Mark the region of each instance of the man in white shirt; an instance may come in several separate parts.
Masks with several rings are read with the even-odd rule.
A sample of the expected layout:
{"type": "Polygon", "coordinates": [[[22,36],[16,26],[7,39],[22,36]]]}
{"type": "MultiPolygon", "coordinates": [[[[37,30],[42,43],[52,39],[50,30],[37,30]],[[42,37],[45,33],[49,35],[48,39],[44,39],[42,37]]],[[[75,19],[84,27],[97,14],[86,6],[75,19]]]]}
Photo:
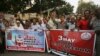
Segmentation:
{"type": "Polygon", "coordinates": [[[37,17],[36,19],[34,18],[32,23],[31,26],[31,30],[33,31],[37,31],[39,29],[39,25],[36,21],[37,17]]]}
{"type": "Polygon", "coordinates": [[[21,25],[20,21],[16,21],[16,24],[12,25],[14,24],[11,25],[9,29],[12,30],[24,30],[23,26],[21,25]]]}
{"type": "Polygon", "coordinates": [[[57,29],[57,23],[61,21],[58,19],[57,20],[57,15],[55,10],[53,10],[52,12],[51,10],[49,21],[48,19],[48,24],[51,30],[52,29],[57,29]]]}
{"type": "Polygon", "coordinates": [[[39,31],[43,30],[47,30],[46,24],[40,19],[38,23],[39,23],[39,30],[38,28],[39,31]]]}

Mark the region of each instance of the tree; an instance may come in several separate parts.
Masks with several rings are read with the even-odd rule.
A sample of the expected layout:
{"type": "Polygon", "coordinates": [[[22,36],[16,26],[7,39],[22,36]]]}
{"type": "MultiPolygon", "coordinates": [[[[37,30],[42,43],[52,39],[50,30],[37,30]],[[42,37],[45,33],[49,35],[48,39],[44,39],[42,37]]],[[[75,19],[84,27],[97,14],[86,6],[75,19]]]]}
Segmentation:
{"type": "Polygon", "coordinates": [[[32,7],[39,7],[41,9],[39,10],[44,10],[52,8],[63,5],[64,4],[66,4],[66,2],[62,0],[35,0],[36,4],[32,7]]]}
{"type": "Polygon", "coordinates": [[[67,14],[65,15],[72,13],[73,11],[73,6],[72,6],[68,3],[65,4],[67,5],[63,5],[63,7],[59,9],[58,10],[58,14],[67,14]]]}
{"type": "Polygon", "coordinates": [[[88,10],[93,11],[97,8],[99,7],[92,2],[88,2],[88,3],[83,2],[81,3],[80,3],[77,9],[77,13],[83,14],[85,10],[88,10]]]}
{"type": "Polygon", "coordinates": [[[30,0],[0,0],[0,11],[4,12],[8,12],[17,13],[19,11],[21,11],[25,9],[27,5],[32,1],[30,0]]]}
{"type": "Polygon", "coordinates": [[[63,0],[35,0],[36,4],[32,7],[35,9],[35,7],[37,12],[38,12],[50,9],[51,8],[57,8],[58,6],[59,9],[56,10],[60,13],[58,14],[63,13],[68,14],[68,13],[73,11],[73,6],[72,6],[68,3],[63,0]],[[64,5],[64,6],[63,7],[63,5],[64,5]],[[61,8],[59,8],[59,7],[60,7],[61,8]]]}

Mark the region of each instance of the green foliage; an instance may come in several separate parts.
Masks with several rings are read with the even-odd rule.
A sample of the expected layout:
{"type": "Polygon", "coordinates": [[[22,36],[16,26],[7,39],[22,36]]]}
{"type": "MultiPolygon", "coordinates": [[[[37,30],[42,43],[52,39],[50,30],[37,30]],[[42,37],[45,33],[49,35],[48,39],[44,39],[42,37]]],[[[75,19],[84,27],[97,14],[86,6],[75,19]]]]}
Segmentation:
{"type": "Polygon", "coordinates": [[[65,15],[72,13],[73,11],[73,5],[72,7],[69,3],[65,3],[67,4],[63,7],[59,9],[58,8],[58,13],[61,14],[67,14],[65,15]]]}
{"type": "Polygon", "coordinates": [[[81,14],[86,10],[88,10],[93,11],[97,8],[99,7],[92,2],[84,3],[84,2],[80,4],[79,5],[77,11],[77,13],[81,13],[81,14]]]}
{"type": "Polygon", "coordinates": [[[73,6],[72,6],[68,3],[62,0],[35,0],[36,4],[33,6],[34,8],[37,7],[36,11],[37,10],[40,11],[47,10],[51,8],[62,7],[58,9],[57,10],[59,14],[65,13],[63,14],[68,14],[70,11],[70,14],[73,10],[73,6]],[[64,5],[64,6],[63,7],[63,5],[64,5]]]}
{"type": "Polygon", "coordinates": [[[0,0],[0,11],[5,12],[11,12],[16,13],[16,12],[24,10],[24,8],[28,5],[31,0],[0,0]]]}
{"type": "Polygon", "coordinates": [[[35,3],[34,7],[37,6],[35,7],[40,7],[41,10],[44,10],[56,7],[56,6],[60,6],[64,4],[66,4],[66,2],[62,0],[35,0],[36,4],[35,3]]]}
{"type": "MultiPolygon", "coordinates": [[[[33,11],[38,12],[50,9],[51,8],[61,7],[62,5],[66,5],[58,10],[59,13],[63,13],[68,14],[68,13],[73,11],[73,7],[68,3],[67,3],[63,0],[35,0],[35,4],[34,4],[32,9],[29,11],[32,12],[33,11]]],[[[8,13],[16,13],[20,11],[21,12],[23,12],[24,8],[25,9],[27,5],[31,4],[31,0],[0,0],[0,11],[8,13]]]]}

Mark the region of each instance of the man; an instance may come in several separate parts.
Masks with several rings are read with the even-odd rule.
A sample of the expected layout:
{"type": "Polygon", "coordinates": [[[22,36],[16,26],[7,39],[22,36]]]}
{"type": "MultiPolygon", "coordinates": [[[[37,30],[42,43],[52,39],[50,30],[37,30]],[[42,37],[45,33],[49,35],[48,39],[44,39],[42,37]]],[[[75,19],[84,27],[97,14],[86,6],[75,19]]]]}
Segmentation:
{"type": "Polygon", "coordinates": [[[21,21],[16,21],[16,25],[13,27],[17,30],[24,30],[24,29],[21,23],[19,22],[21,21]]]}
{"type": "Polygon", "coordinates": [[[65,16],[66,15],[62,15],[59,17],[60,21],[57,26],[58,26],[57,29],[65,29],[67,25],[66,23],[65,16]]]}
{"type": "Polygon", "coordinates": [[[49,24],[50,29],[57,29],[57,25],[60,20],[61,19],[57,19],[57,14],[55,10],[54,10],[50,12],[50,17],[48,21],[48,26],[49,24]]]}
{"type": "Polygon", "coordinates": [[[94,31],[95,29],[96,37],[96,42],[95,46],[96,50],[96,56],[100,56],[100,8],[99,8],[95,10],[95,14],[96,18],[93,22],[92,24],[94,31]]]}
{"type": "Polygon", "coordinates": [[[2,17],[1,19],[0,17],[0,39],[1,39],[0,43],[1,41],[0,46],[0,53],[4,53],[5,45],[5,27],[3,21],[2,17]]]}
{"type": "Polygon", "coordinates": [[[85,10],[84,13],[85,18],[87,19],[89,23],[88,22],[89,26],[88,24],[89,29],[93,29],[92,28],[90,25],[92,18],[91,11],[89,10],[85,10]]]}

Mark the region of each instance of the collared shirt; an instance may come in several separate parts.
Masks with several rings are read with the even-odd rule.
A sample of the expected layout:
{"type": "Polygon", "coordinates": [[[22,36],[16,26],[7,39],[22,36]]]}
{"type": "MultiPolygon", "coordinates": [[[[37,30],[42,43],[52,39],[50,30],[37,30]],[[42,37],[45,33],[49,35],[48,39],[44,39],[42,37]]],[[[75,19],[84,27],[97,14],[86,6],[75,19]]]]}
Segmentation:
{"type": "Polygon", "coordinates": [[[46,29],[46,24],[43,23],[39,25],[39,30],[46,30],[47,28],[46,29]]]}
{"type": "Polygon", "coordinates": [[[0,23],[0,27],[1,31],[3,29],[5,29],[5,27],[3,23],[0,23]]]}
{"type": "Polygon", "coordinates": [[[31,29],[34,31],[37,31],[39,29],[39,25],[37,24],[33,25],[32,23],[31,29]]]}
{"type": "Polygon", "coordinates": [[[48,24],[49,25],[51,29],[56,29],[57,27],[55,23],[54,23],[52,19],[49,19],[48,24]]]}
{"type": "Polygon", "coordinates": [[[94,30],[100,30],[100,19],[95,19],[93,22],[93,26],[94,30]]]}

